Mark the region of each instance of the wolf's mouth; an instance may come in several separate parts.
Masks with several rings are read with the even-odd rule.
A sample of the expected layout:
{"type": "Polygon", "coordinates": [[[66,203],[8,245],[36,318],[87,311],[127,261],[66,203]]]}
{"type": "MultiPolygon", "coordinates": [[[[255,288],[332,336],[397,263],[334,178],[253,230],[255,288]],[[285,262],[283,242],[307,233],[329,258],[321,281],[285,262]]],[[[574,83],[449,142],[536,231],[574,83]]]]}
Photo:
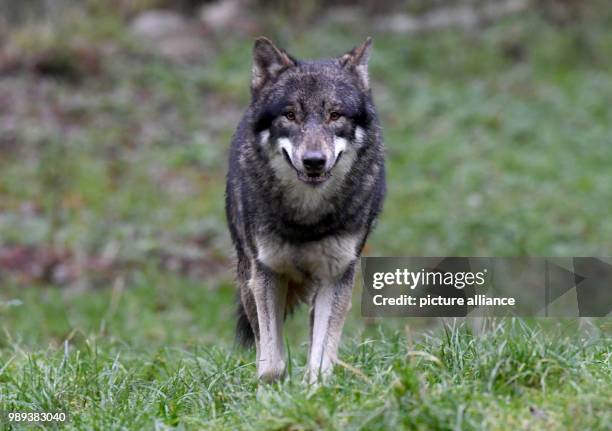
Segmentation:
{"type": "Polygon", "coordinates": [[[310,174],[298,171],[297,174],[298,179],[306,183],[314,185],[323,183],[324,182],[331,177],[331,173],[327,172],[316,174],[310,174]]]}

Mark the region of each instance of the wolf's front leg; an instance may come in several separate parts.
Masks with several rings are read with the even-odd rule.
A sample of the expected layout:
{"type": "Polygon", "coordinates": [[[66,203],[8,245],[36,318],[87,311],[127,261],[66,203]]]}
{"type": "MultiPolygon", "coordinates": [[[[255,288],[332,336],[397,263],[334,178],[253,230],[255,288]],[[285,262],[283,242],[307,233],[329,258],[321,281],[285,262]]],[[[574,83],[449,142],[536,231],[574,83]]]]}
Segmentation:
{"type": "Polygon", "coordinates": [[[282,336],[282,331],[287,293],[287,281],[260,265],[256,265],[249,283],[256,305],[259,330],[259,339],[257,343],[257,366],[258,376],[262,381],[270,382],[281,378],[285,372],[284,346],[282,336]]]}
{"type": "Polygon", "coordinates": [[[354,264],[351,264],[342,277],[334,284],[320,286],[316,294],[311,312],[311,339],[309,357],[305,379],[310,383],[315,383],[331,374],[333,365],[337,358],[337,352],[346,316],[351,306],[351,300],[354,277],[354,264]]]}

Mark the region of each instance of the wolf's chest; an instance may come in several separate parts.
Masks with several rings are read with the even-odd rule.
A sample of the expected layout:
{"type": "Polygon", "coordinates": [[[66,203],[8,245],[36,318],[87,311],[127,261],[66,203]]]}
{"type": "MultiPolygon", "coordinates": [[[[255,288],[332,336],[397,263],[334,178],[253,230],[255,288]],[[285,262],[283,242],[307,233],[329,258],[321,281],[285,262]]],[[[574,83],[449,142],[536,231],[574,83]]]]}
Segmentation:
{"type": "Polygon", "coordinates": [[[298,280],[306,278],[314,278],[322,280],[327,280],[336,278],[343,274],[351,262],[355,260],[358,252],[357,248],[361,237],[357,235],[344,235],[342,236],[331,236],[318,241],[303,243],[298,245],[286,242],[275,236],[265,236],[256,238],[258,260],[266,266],[276,272],[298,280]]]}

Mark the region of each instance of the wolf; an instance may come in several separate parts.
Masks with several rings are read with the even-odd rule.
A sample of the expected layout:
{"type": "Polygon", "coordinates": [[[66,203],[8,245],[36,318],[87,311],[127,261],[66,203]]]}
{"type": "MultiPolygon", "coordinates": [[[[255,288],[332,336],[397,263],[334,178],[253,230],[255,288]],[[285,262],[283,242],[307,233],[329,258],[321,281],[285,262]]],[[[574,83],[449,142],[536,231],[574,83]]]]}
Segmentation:
{"type": "Polygon", "coordinates": [[[300,302],[310,304],[310,343],[305,379],[309,383],[320,382],[332,372],[346,315],[350,308],[356,263],[381,210],[385,193],[384,150],[380,127],[369,84],[368,65],[372,44],[371,37],[352,50],[336,58],[306,61],[298,60],[263,36],[254,43],[251,85],[251,101],[232,139],[226,187],[226,213],[231,237],[236,250],[239,296],[237,338],[244,345],[256,344],[257,378],[267,383],[284,377],[286,367],[282,329],[285,318],[300,302]]]}

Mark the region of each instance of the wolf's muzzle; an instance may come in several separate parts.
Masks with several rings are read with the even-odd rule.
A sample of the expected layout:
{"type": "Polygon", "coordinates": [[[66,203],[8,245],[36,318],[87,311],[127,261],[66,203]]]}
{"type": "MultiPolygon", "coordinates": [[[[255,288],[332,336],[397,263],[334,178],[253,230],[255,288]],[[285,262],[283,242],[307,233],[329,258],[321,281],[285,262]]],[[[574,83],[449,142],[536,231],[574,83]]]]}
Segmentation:
{"type": "Polygon", "coordinates": [[[301,161],[304,171],[298,171],[298,179],[306,183],[313,185],[317,185],[326,181],[331,175],[327,170],[326,172],[327,159],[324,153],[320,151],[307,151],[302,157],[301,161]]]}
{"type": "Polygon", "coordinates": [[[320,151],[309,151],[304,154],[302,159],[302,163],[307,174],[319,174],[324,172],[326,164],[326,158],[324,154],[320,151]]]}

